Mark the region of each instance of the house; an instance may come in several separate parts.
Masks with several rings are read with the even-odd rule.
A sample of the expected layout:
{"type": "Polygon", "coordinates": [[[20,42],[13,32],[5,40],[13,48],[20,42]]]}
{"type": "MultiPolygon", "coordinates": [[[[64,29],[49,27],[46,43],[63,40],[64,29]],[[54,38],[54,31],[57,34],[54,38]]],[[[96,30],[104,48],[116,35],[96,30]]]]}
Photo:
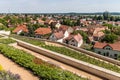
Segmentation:
{"type": "Polygon", "coordinates": [[[25,26],[27,25],[18,25],[13,31],[13,33],[20,34],[21,34],[23,31],[25,36],[28,32],[29,32],[27,27],[25,26]]]}
{"type": "Polygon", "coordinates": [[[81,35],[79,34],[75,35],[70,35],[69,37],[65,38],[63,42],[70,45],[74,46],[79,47],[83,44],[83,39],[81,35]]]}
{"type": "Polygon", "coordinates": [[[114,21],[111,21],[107,22],[107,24],[111,24],[111,25],[115,26],[115,22],[114,21]]]}
{"type": "Polygon", "coordinates": [[[63,31],[58,31],[60,32],[56,32],[51,35],[49,39],[53,41],[60,42],[62,43],[63,41],[64,35],[63,31]]]}
{"type": "Polygon", "coordinates": [[[44,25],[44,23],[44,22],[46,22],[41,19],[37,19],[37,22],[42,25],[44,25]]]}
{"type": "Polygon", "coordinates": [[[52,22],[51,25],[52,28],[56,28],[59,29],[61,25],[59,22],[52,22]]]}
{"type": "Polygon", "coordinates": [[[91,35],[98,33],[98,32],[106,30],[108,28],[106,26],[96,25],[92,25],[88,27],[88,34],[91,35]]]}
{"type": "Polygon", "coordinates": [[[70,31],[69,27],[70,26],[62,25],[61,25],[59,29],[58,30],[58,31],[62,31],[64,35],[64,38],[66,38],[70,35],[69,31],[70,31]],[[69,29],[69,30],[68,30],[68,29],[69,29]]]}
{"type": "Polygon", "coordinates": [[[120,21],[119,21],[115,23],[116,26],[120,26],[120,21]]]}
{"type": "Polygon", "coordinates": [[[52,22],[56,22],[55,21],[51,19],[47,19],[44,23],[46,25],[51,25],[52,22]]]}
{"type": "Polygon", "coordinates": [[[85,27],[86,28],[80,28],[79,30],[83,31],[87,33],[88,31],[89,30],[85,27]]]}
{"type": "Polygon", "coordinates": [[[112,58],[117,59],[120,54],[120,42],[112,43],[114,44],[104,43],[96,42],[93,47],[95,53],[99,53],[98,54],[106,56],[112,58]]]}
{"type": "Polygon", "coordinates": [[[73,30],[80,30],[80,26],[75,26],[71,28],[75,29],[73,30]]]}
{"type": "Polygon", "coordinates": [[[41,38],[45,35],[52,33],[51,29],[49,28],[39,28],[34,31],[35,33],[35,37],[37,38],[41,38]]]}
{"type": "Polygon", "coordinates": [[[93,35],[93,40],[95,41],[99,41],[103,39],[105,35],[105,33],[101,31],[98,32],[94,34],[93,35]]]}
{"type": "Polygon", "coordinates": [[[88,41],[91,41],[92,40],[92,41],[99,41],[102,40],[104,37],[105,36],[105,33],[103,31],[107,29],[107,27],[104,26],[98,26],[96,25],[96,27],[93,26],[93,27],[88,27],[88,31],[86,30],[88,35],[89,35],[90,38],[87,39],[91,39],[91,40],[88,41]],[[92,37],[92,38],[91,37],[92,37]],[[93,40],[92,39],[93,39],[93,40]]]}

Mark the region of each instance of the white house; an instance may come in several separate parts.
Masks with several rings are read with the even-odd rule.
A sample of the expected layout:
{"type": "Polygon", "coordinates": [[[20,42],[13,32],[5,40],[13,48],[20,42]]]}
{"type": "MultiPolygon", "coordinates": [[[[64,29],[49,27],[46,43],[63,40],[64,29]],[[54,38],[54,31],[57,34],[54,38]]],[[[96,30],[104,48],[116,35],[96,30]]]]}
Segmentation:
{"type": "Polygon", "coordinates": [[[83,39],[81,35],[79,34],[75,35],[71,35],[68,37],[64,39],[64,43],[74,46],[79,47],[83,44],[83,39]]]}
{"type": "Polygon", "coordinates": [[[107,43],[104,43],[96,42],[94,46],[93,45],[94,51],[94,52],[99,54],[102,55],[112,58],[117,59],[118,57],[119,55],[120,57],[120,43],[119,42],[111,44],[107,43]]]}
{"type": "Polygon", "coordinates": [[[62,43],[63,41],[64,35],[62,31],[58,31],[60,32],[56,32],[51,35],[49,39],[53,41],[60,42],[62,43]]]}
{"type": "Polygon", "coordinates": [[[61,25],[58,21],[55,25],[55,28],[59,29],[61,25]]]}

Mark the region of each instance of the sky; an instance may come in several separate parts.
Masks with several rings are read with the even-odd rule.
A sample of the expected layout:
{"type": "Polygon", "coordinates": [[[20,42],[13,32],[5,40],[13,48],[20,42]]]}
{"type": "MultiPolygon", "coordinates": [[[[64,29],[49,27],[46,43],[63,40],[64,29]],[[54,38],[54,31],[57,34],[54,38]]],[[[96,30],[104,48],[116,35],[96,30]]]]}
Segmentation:
{"type": "Polygon", "coordinates": [[[99,12],[109,11],[110,12],[120,12],[120,0],[0,0],[0,13],[66,13],[71,12],[84,13],[99,12]]]}

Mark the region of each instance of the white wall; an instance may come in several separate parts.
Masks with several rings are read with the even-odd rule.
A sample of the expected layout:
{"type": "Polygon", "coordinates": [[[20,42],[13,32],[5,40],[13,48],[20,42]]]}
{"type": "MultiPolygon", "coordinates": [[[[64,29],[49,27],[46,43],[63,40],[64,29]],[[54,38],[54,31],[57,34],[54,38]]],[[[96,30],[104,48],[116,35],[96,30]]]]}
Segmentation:
{"type": "Polygon", "coordinates": [[[6,35],[10,35],[11,32],[9,31],[2,30],[1,29],[0,34],[6,35]]]}
{"type": "Polygon", "coordinates": [[[64,38],[67,38],[69,35],[68,31],[65,31],[64,36],[64,38]]]}
{"type": "Polygon", "coordinates": [[[102,56],[103,54],[108,52],[109,54],[109,56],[107,57],[115,58],[114,54],[120,55],[120,52],[119,51],[111,50],[101,49],[96,48],[95,47],[94,52],[97,53],[100,51],[102,56]]]}

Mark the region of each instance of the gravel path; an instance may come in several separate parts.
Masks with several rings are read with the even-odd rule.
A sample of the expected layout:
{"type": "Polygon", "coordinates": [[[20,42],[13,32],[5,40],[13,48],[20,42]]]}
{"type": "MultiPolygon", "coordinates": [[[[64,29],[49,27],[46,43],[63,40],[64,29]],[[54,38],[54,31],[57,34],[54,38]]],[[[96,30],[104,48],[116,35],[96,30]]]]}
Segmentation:
{"type": "Polygon", "coordinates": [[[1,54],[0,55],[0,63],[4,69],[4,70],[9,71],[10,71],[15,74],[19,74],[20,75],[22,80],[39,80],[39,78],[35,76],[29,71],[25,69],[22,67],[21,67],[15,63],[13,62],[12,61],[1,54]]]}

